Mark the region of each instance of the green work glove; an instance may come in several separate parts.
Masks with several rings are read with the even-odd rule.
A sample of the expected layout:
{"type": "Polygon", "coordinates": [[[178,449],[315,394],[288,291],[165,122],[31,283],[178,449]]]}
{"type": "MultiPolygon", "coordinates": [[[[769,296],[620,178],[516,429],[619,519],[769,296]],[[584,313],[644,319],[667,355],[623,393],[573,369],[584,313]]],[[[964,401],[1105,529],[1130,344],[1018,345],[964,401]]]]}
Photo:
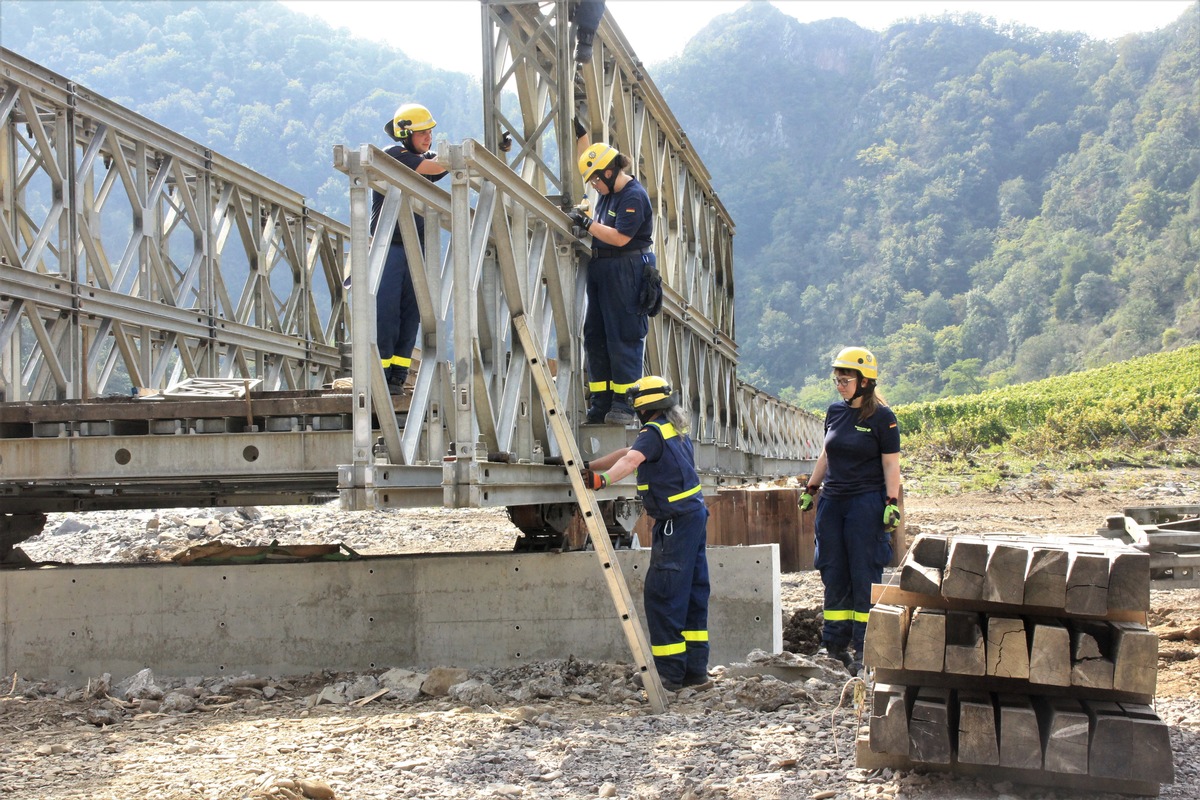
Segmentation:
{"type": "Polygon", "coordinates": [[[814,501],[814,495],[820,488],[813,485],[808,485],[804,490],[800,496],[799,507],[802,512],[807,512],[813,507],[814,501]]]}
{"type": "Polygon", "coordinates": [[[883,515],[884,532],[890,533],[895,530],[901,518],[901,514],[897,504],[898,502],[897,498],[888,497],[886,503],[883,515]]]}

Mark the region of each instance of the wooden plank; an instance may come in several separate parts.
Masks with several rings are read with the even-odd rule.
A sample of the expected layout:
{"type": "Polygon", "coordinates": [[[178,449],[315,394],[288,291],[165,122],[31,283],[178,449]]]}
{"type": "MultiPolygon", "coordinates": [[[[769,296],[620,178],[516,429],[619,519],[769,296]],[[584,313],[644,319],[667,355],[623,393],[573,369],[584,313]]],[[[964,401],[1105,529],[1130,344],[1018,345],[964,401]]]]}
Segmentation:
{"type": "MultiPolygon", "coordinates": [[[[984,613],[1016,615],[1061,616],[1064,609],[1060,606],[1056,608],[1031,605],[1016,605],[993,603],[980,600],[969,602],[937,596],[917,594],[902,591],[897,582],[872,585],[872,603],[884,602],[892,604],[958,610],[970,609],[984,613]]],[[[1146,612],[1109,610],[1106,614],[1094,615],[1076,615],[1082,618],[1090,618],[1139,622],[1145,624],[1147,619],[1146,612]]],[[[892,581],[898,581],[896,574],[887,577],[892,581]]],[[[1196,565],[1200,569],[1200,561],[1196,565]]]]}
{"type": "Polygon", "coordinates": [[[902,668],[904,663],[905,641],[908,625],[908,608],[902,606],[883,604],[877,604],[872,607],[869,613],[864,643],[864,662],[868,667],[896,669],[902,668]]]}
{"type": "Polygon", "coordinates": [[[982,595],[981,599],[993,602],[1015,604],[1020,604],[1024,601],[1025,579],[1031,554],[1027,546],[996,544],[989,547],[982,595]]]}
{"type": "Polygon", "coordinates": [[[996,697],[1000,716],[999,733],[999,762],[1001,766],[1025,769],[1041,769],[1043,765],[1043,756],[1041,746],[1041,739],[1036,715],[1029,696],[1020,694],[1001,694],[996,697]]]}
{"type": "Polygon", "coordinates": [[[942,595],[947,598],[967,600],[983,600],[983,586],[987,565],[988,547],[986,543],[956,538],[950,541],[947,564],[942,582],[942,595]]]}
{"type": "Polygon", "coordinates": [[[1111,630],[1105,622],[1078,620],[1070,623],[1072,664],[1071,671],[1071,685],[1076,686],[1112,690],[1114,675],[1114,665],[1111,655],[1111,630]]]}
{"type": "Polygon", "coordinates": [[[1088,774],[1089,735],[1090,729],[1088,716],[1078,700],[1062,697],[1040,697],[1035,702],[1042,736],[1044,769],[1051,772],[1074,774],[1088,774]]]}
{"type": "Polygon", "coordinates": [[[907,639],[905,644],[903,669],[933,672],[942,672],[944,665],[944,654],[946,639],[946,610],[918,607],[913,609],[910,620],[907,639]]]}
{"type": "Polygon", "coordinates": [[[958,693],[957,761],[964,763],[990,765],[999,765],[999,752],[996,711],[992,694],[980,691],[958,693]]]}
{"type": "Polygon", "coordinates": [[[1034,684],[1057,686],[1069,686],[1071,682],[1071,655],[1070,632],[1060,621],[1050,618],[1039,619],[1035,618],[1029,620],[1033,627],[1031,639],[1030,656],[1029,681],[1034,684]]]}
{"type": "Polygon", "coordinates": [[[869,722],[869,740],[871,752],[907,756],[910,751],[908,720],[908,712],[906,702],[906,687],[897,685],[876,683],[873,691],[871,716],[869,722]]]}
{"type": "Polygon", "coordinates": [[[1025,579],[1023,605],[1062,609],[1066,602],[1066,580],[1068,561],[1068,554],[1064,550],[1046,547],[1037,547],[1032,550],[1025,579]]]}
{"type": "Polygon", "coordinates": [[[981,626],[981,617],[978,613],[962,611],[950,611],[946,616],[945,672],[978,676],[986,674],[986,648],[981,626]]]}
{"type": "Polygon", "coordinates": [[[1108,609],[1121,610],[1148,611],[1150,606],[1150,572],[1151,558],[1150,553],[1131,551],[1110,554],[1110,566],[1107,602],[1108,609]]]}
{"type": "Polygon", "coordinates": [[[1123,622],[1113,622],[1111,626],[1113,638],[1112,645],[1114,669],[1113,686],[1115,690],[1143,693],[1152,695],[1156,692],[1158,638],[1156,634],[1146,629],[1145,625],[1123,622]]]}
{"type": "Polygon", "coordinates": [[[1063,607],[1068,613],[1075,614],[1102,615],[1108,611],[1107,595],[1108,591],[1109,560],[1106,555],[1093,553],[1073,552],[1069,556],[1066,591],[1066,601],[1063,607]]]}
{"type": "Polygon", "coordinates": [[[992,616],[987,618],[986,659],[986,674],[1017,679],[1028,679],[1030,670],[1029,646],[1024,621],[1018,617],[1006,617],[992,616]]]}
{"type": "Polygon", "coordinates": [[[913,703],[909,722],[910,756],[914,761],[937,764],[950,764],[951,758],[950,719],[949,712],[950,690],[939,687],[921,687],[917,692],[913,703]]]}

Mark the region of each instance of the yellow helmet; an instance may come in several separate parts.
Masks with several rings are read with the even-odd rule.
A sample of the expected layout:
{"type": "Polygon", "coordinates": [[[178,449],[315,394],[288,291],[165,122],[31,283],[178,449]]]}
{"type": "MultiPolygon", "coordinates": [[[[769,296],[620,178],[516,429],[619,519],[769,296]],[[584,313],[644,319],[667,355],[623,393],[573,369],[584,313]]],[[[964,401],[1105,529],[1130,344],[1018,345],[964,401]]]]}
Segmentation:
{"type": "Polygon", "coordinates": [[[596,172],[605,170],[620,154],[614,147],[602,142],[598,142],[589,146],[578,160],[578,168],[584,183],[588,182],[596,172]]]}
{"type": "Polygon", "coordinates": [[[415,103],[406,103],[399,106],[394,113],[392,120],[385,124],[385,132],[393,139],[398,141],[407,137],[411,132],[429,130],[435,127],[436,123],[431,113],[425,106],[415,103]]]}
{"type": "Polygon", "coordinates": [[[645,376],[633,384],[627,392],[627,401],[636,410],[659,410],[668,409],[677,404],[671,386],[664,378],[657,376],[645,376]]]}
{"type": "Polygon", "coordinates": [[[831,366],[835,368],[857,370],[865,377],[871,379],[877,379],[878,369],[876,358],[869,350],[859,347],[848,347],[841,350],[834,359],[831,366]]]}

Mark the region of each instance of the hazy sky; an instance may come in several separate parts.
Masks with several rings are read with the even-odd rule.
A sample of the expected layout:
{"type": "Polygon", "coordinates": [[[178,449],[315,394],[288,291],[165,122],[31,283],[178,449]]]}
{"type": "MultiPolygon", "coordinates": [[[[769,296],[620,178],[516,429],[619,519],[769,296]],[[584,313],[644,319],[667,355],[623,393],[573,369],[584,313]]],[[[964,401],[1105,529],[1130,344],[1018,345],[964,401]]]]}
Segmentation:
{"type": "MultiPolygon", "coordinates": [[[[1156,30],[1176,20],[1194,0],[771,0],[776,7],[805,23],[840,16],[872,30],[882,30],[898,19],[953,12],[972,12],[1004,22],[1012,21],[1043,30],[1079,31],[1098,39],[1115,39],[1129,33],[1156,30]]],[[[480,0],[282,0],[291,9],[321,17],[335,28],[345,27],[355,35],[390,44],[414,59],[440,67],[481,77],[480,0]],[[417,32],[419,21],[431,21],[439,32],[423,36],[417,32]],[[447,27],[462,33],[446,34],[447,27]]],[[[649,65],[679,54],[688,40],[714,17],[737,9],[748,0],[608,0],[607,9],[642,61],[649,65]]]]}

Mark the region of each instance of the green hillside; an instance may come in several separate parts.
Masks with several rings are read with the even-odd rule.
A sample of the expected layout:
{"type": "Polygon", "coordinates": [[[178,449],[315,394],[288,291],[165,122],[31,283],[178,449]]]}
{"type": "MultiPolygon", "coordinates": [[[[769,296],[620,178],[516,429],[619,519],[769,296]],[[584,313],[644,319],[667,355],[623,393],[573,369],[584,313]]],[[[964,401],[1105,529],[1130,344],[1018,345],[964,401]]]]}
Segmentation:
{"type": "Polygon", "coordinates": [[[804,25],[766,3],[753,3],[714,21],[690,42],[682,57],[656,71],[655,78],[707,165],[737,224],[737,335],[746,379],[814,408],[825,405],[828,357],[844,344],[872,347],[883,366],[883,384],[895,402],[907,402],[1059,375],[1200,340],[1200,3],[1164,30],[1111,43],[990,24],[972,15],[905,22],[877,35],[840,19],[804,25]],[[740,91],[747,85],[770,85],[770,93],[740,91]]]}
{"type": "Polygon", "coordinates": [[[905,457],[927,464],[939,463],[976,467],[976,460],[990,452],[1006,451],[1011,458],[1055,459],[1075,467],[1104,466],[1115,461],[1179,466],[1200,464],[1200,344],[1065,375],[963,396],[895,406],[895,411],[903,433],[905,457]]]}

